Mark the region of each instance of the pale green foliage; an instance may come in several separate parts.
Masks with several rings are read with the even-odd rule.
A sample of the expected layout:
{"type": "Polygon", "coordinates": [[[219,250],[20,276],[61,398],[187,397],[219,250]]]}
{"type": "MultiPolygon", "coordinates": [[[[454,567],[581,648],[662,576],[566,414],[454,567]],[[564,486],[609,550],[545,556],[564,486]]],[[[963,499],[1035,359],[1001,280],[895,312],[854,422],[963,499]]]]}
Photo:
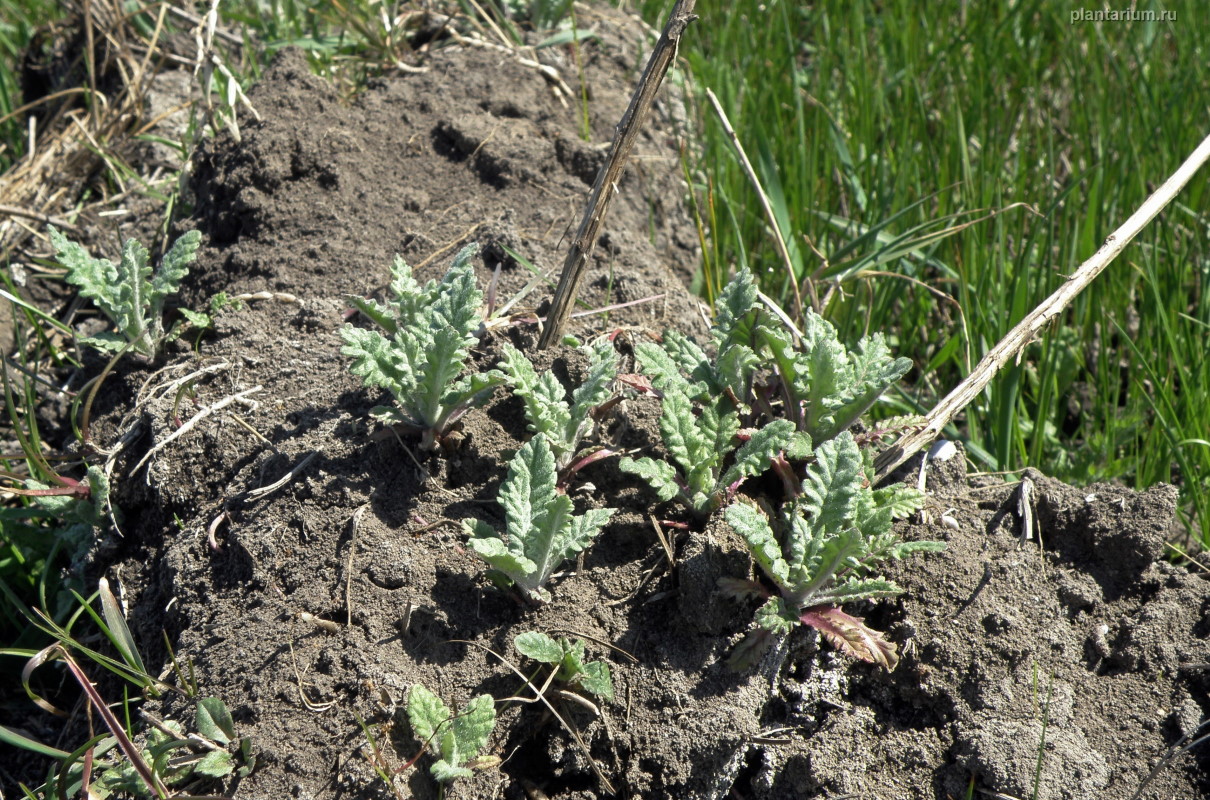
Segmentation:
{"type": "Polygon", "coordinates": [[[550,601],[550,594],[543,586],[557,567],[588,545],[614,513],[615,509],[592,509],[577,517],[570,497],[557,491],[557,474],[553,454],[546,437],[535,436],[520,449],[512,460],[499,494],[499,501],[506,511],[507,541],[487,522],[478,519],[463,523],[474,552],[494,568],[494,577],[514,586],[529,601],[539,603],[550,601]]]}
{"type": "Polygon", "coordinates": [[[912,365],[909,359],[892,357],[882,334],[878,333],[862,339],[856,352],[850,352],[840,340],[834,326],[809,309],[805,315],[802,341],[797,349],[789,332],[782,326],[772,321],[761,324],[759,331],[778,377],[778,385],[786,416],[817,443],[830,439],[848,428],[889,388],[907,373],[912,365]]]}
{"type": "MultiPolygon", "coordinates": [[[[255,767],[255,761],[249,738],[237,738],[233,719],[224,703],[217,698],[210,697],[199,700],[195,716],[195,728],[198,734],[218,747],[202,745],[196,736],[188,736],[178,722],[171,720],[165,722],[163,728],[149,728],[146,735],[146,743],[141,749],[142,759],[166,786],[182,786],[200,779],[221,779],[237,774],[243,778],[255,767]],[[224,748],[233,744],[239,745],[237,755],[224,748]]],[[[89,787],[89,796],[102,800],[112,797],[153,797],[152,793],[129,760],[119,756],[118,760],[102,759],[94,767],[94,778],[89,787]]],[[[121,751],[114,747],[107,752],[116,757],[121,751]]]]}
{"type": "Polygon", "coordinates": [[[129,343],[134,352],[153,359],[168,336],[163,326],[162,318],[165,300],[177,292],[200,246],[201,234],[197,231],[191,231],[179,237],[162,260],[159,270],[153,273],[147,249],[134,239],[126,241],[120,263],[116,265],[106,259],[94,259],[80,244],[70,241],[51,225],[47,228],[60,262],[67,268],[66,281],[78,287],[81,296],[93,301],[97,308],[116,325],[119,331],[85,339],[85,343],[104,350],[116,351],[129,343]]]}
{"type": "Polygon", "coordinates": [[[430,767],[430,773],[438,782],[448,782],[460,777],[470,777],[479,752],[485,747],[494,727],[496,716],[493,697],[486,695],[474,697],[456,716],[441,699],[420,684],[414,684],[409,693],[407,704],[407,714],[415,736],[439,759],[430,767]]]}
{"type": "Polygon", "coordinates": [[[579,687],[592,694],[610,701],[614,698],[611,674],[608,665],[602,661],[584,663],[585,643],[579,639],[572,641],[564,637],[556,639],[542,632],[525,632],[514,638],[514,646],[522,654],[540,662],[557,666],[558,670],[555,679],[567,687],[579,687]]]}
{"type": "Polygon", "coordinates": [[[751,433],[747,441],[737,447],[739,430],[739,415],[724,402],[704,403],[698,416],[694,414],[693,405],[683,386],[671,381],[665,386],[659,425],[665,446],[675,465],[648,457],[621,459],[619,466],[623,471],[638,475],[648,482],[661,500],[677,499],[698,516],[705,515],[721,507],[730,500],[744,479],[763,473],[776,456],[785,449],[808,453],[809,444],[804,437],[796,435],[792,424],[784,420],[777,420],[751,433]],[[734,453],[734,458],[730,466],[724,469],[725,462],[734,453]]]}
{"type": "Polygon", "coordinates": [[[736,503],[726,510],[726,521],[744,538],[758,566],[780,590],[780,597],[773,598],[757,613],[758,624],[767,631],[784,632],[800,622],[819,628],[837,646],[858,657],[894,668],[894,647],[855,619],[834,608],[843,603],[900,594],[901,587],[871,573],[887,558],[900,559],[914,552],[942,550],[943,542],[902,542],[893,531],[893,520],[919,510],[925,496],[917,490],[900,485],[874,490],[867,484],[867,464],[850,433],[845,432],[816,448],[798,497],[783,506],[775,531],[765,514],[748,504],[736,503]]]}
{"type": "Polygon", "coordinates": [[[548,439],[559,471],[565,469],[578,453],[580,442],[591,434],[594,423],[591,413],[612,396],[612,385],[617,375],[617,353],[609,342],[603,342],[590,349],[591,359],[586,380],[573,391],[570,405],[565,398],[566,391],[550,369],[538,375],[528,357],[510,345],[504,343],[498,373],[523,400],[530,431],[548,439]]]}
{"type": "Polygon", "coordinates": [[[760,359],[753,347],[753,312],[757,306],[757,291],[750,272],[743,270],[724,288],[718,299],[711,337],[716,355],[713,359],[699,346],[683,334],[674,330],[665,331],[662,346],[647,342],[636,344],[635,356],[657,390],[662,393],[673,387],[679,387],[691,400],[731,404],[720,411],[740,411],[746,408],[760,359]]]}
{"type": "Polygon", "coordinates": [[[482,294],[477,287],[471,259],[478,248],[472,244],[461,251],[441,281],[430,281],[422,286],[413,277],[410,267],[397,255],[391,267],[390,300],[385,306],[371,299],[351,297],[348,302],[383,329],[384,333],[347,324],[342,328],[343,354],[354,359],[349,369],[369,388],[385,388],[395,399],[396,407],[376,406],[371,414],[390,423],[399,424],[421,432],[423,448],[431,450],[446,432],[467,410],[485,403],[500,379],[486,372],[460,377],[481,320],[482,294]]]}

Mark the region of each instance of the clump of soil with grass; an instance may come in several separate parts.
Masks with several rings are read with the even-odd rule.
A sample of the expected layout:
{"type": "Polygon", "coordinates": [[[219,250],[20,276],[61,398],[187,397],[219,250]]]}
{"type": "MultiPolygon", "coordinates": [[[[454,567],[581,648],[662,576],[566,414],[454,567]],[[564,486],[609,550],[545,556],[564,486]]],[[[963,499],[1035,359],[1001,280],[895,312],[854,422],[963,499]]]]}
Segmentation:
{"type": "MultiPolygon", "coordinates": [[[[1206,579],[1165,562],[1162,548],[1175,512],[1175,492],[1164,486],[1140,494],[1108,485],[1076,490],[1033,473],[1033,499],[1021,506],[1019,486],[967,480],[961,457],[929,465],[929,513],[901,527],[904,538],[947,540],[947,552],[911,560],[890,576],[908,590],[902,598],[855,609],[900,644],[904,658],[893,674],[849,661],[801,629],[749,673],[730,672],[725,658],[752,621],[753,607],[721,598],[716,579],[751,574],[744,543],[716,516],[702,529],[664,526],[679,513],[607,459],[584,470],[573,495],[578,506],[619,508],[595,546],[551,583],[552,604],[526,608],[487,583],[456,521],[503,518],[496,499],[508,460],[527,435],[520,401],[501,390],[487,407],[466,415],[456,444],[433,454],[377,430],[367,412],[383,398],[358,386],[339,350],[347,296],[382,294],[392,254],[400,253],[424,280],[439,274],[463,244],[480,242],[480,286],[499,268],[499,295],[509,297],[534,277],[512,254],[547,268],[556,265],[605,150],[580,138],[580,109],[514,56],[491,49],[436,50],[424,73],[377,80],[350,105],[308,70],[300,53],[285,51],[251,95],[264,121],[243,125],[243,142],[217,136],[196,164],[196,209],[186,224],[202,230],[205,245],[181,299],[196,309],[217,292],[270,294],[218,319],[218,336],[153,376],[130,365],[107,383],[92,434],[102,443],[129,434],[114,498],[126,518],[106,573],[125,587],[133,631],[153,659],[165,629],[206,695],[222,697],[259,755],[255,772],[220,788],[236,798],[437,796],[424,758],[389,787],[371,765],[367,729],[393,768],[420,751],[400,709],[411,685],[421,683],[457,707],[482,692],[501,699],[529,691],[495,654],[519,661],[511,640],[530,629],[586,639],[590,657],[611,662],[616,702],[560,709],[569,731],[536,704],[501,703],[490,749],[503,763],[456,786],[459,797],[728,797],[962,797],[983,789],[1014,797],[1131,799],[1163,755],[1197,730],[1207,705],[1206,579]],[[182,420],[239,392],[246,398],[132,468],[182,420]],[[1021,541],[1026,514],[1036,536],[1021,541]]],[[[633,372],[630,343],[673,326],[700,338],[706,327],[702,308],[679,279],[693,267],[697,235],[682,200],[675,107],[667,102],[641,141],[585,283],[584,308],[623,307],[577,318],[573,332],[586,341],[610,335],[633,372]]],[[[602,14],[598,39],[581,48],[593,142],[608,142],[641,62],[633,26],[602,14]]],[[[623,401],[599,436],[614,450],[660,452],[657,400],[636,396],[623,401]]],[[[1209,765],[1197,749],[1159,770],[1141,797],[1202,797],[1209,765]]],[[[541,306],[488,333],[474,355],[479,369],[493,367],[503,340],[532,353],[541,306]]],[[[567,347],[534,356],[566,383],[578,381],[584,357],[567,347]]],[[[168,696],[152,708],[160,717],[183,718],[188,704],[168,696]]]]}

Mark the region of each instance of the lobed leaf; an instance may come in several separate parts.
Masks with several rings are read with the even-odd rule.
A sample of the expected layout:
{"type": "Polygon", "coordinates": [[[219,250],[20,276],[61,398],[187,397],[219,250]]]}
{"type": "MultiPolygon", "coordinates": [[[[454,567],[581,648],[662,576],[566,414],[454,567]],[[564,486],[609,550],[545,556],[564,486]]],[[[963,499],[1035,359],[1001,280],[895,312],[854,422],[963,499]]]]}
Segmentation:
{"type": "Polygon", "coordinates": [[[354,375],[361,378],[364,385],[370,388],[385,388],[397,398],[409,394],[415,385],[413,372],[390,341],[377,331],[359,328],[347,323],[341,330],[341,336],[345,344],[340,350],[343,355],[353,358],[350,370],[354,375]]]}
{"type": "Polygon", "coordinates": [[[736,452],[735,461],[723,476],[720,482],[722,486],[728,487],[747,478],[761,474],[769,468],[772,459],[791,444],[795,432],[793,423],[786,420],[774,420],[755,432],[736,452]]]}
{"type": "Polygon", "coordinates": [[[724,515],[727,522],[745,541],[762,571],[782,589],[788,589],[789,566],[783,556],[777,539],[764,514],[754,507],[744,503],[735,503],[728,507],[724,515]]]}
{"type": "Polygon", "coordinates": [[[751,331],[749,315],[757,307],[759,300],[755,278],[749,269],[741,268],[720,292],[715,304],[715,319],[712,328],[712,335],[719,353],[723,352],[732,344],[746,340],[751,331]]]}
{"type": "Polygon", "coordinates": [[[588,374],[583,382],[573,391],[570,418],[567,425],[570,436],[574,440],[569,450],[578,449],[580,439],[587,435],[591,429],[589,415],[599,406],[606,402],[613,393],[613,384],[617,375],[618,354],[611,343],[606,341],[601,343],[593,349],[588,374]]]}
{"type": "Polygon", "coordinates": [[[440,746],[435,739],[435,732],[452,716],[449,708],[434,694],[418,682],[412,686],[409,692],[407,703],[407,714],[415,736],[424,744],[434,749],[440,746]]]}
{"type": "Polygon", "coordinates": [[[468,346],[473,338],[472,334],[480,325],[483,296],[478,288],[471,259],[478,251],[478,244],[470,244],[460,251],[439,284],[436,296],[431,307],[432,318],[451,328],[462,336],[468,346]]]}
{"type": "Polygon", "coordinates": [[[392,278],[388,290],[394,312],[394,316],[389,325],[383,325],[384,329],[393,334],[402,329],[430,327],[429,316],[438,288],[437,281],[429,281],[423,286],[414,279],[411,267],[396,253],[390,268],[392,278]]]}
{"type": "Polygon", "coordinates": [[[677,474],[675,468],[666,462],[646,457],[635,459],[628,457],[622,457],[619,462],[619,468],[624,472],[636,475],[646,481],[656,493],[660,501],[669,501],[681,492],[681,488],[677,481],[677,474]]]}
{"type": "Polygon", "coordinates": [[[786,606],[782,599],[778,597],[771,598],[756,611],[756,621],[759,627],[772,633],[781,634],[787,634],[792,631],[797,621],[794,615],[786,606]]]}
{"type": "Polygon", "coordinates": [[[388,333],[393,335],[397,330],[396,321],[394,315],[394,309],[380,304],[372,299],[353,296],[347,296],[346,301],[350,306],[362,314],[388,333]]]}
{"type": "Polygon", "coordinates": [[[562,661],[564,654],[564,648],[558,641],[543,632],[525,632],[514,638],[514,646],[521,654],[543,663],[552,664],[557,664],[562,661]]]}
{"type": "Polygon", "coordinates": [[[427,428],[437,428],[443,416],[442,402],[448,390],[461,373],[472,339],[451,326],[444,326],[434,331],[421,365],[417,370],[417,380],[407,403],[400,403],[410,407],[420,423],[427,428]]]}
{"type": "Polygon", "coordinates": [[[918,511],[922,508],[927,495],[915,488],[900,484],[897,484],[873,491],[873,500],[878,506],[889,508],[894,519],[903,519],[918,511]]]}
{"type": "Polygon", "coordinates": [[[895,583],[881,578],[867,579],[851,577],[843,583],[829,588],[815,594],[812,600],[812,605],[839,605],[850,602],[897,596],[903,593],[903,589],[895,583]]]}
{"type": "Polygon", "coordinates": [[[816,629],[836,648],[856,658],[882,666],[889,671],[893,671],[899,662],[896,645],[885,639],[883,634],[866,626],[862,618],[852,616],[835,607],[827,606],[817,606],[803,611],[800,621],[816,629]]]}
{"type": "Polygon", "coordinates": [[[644,373],[650,378],[653,387],[662,394],[674,388],[692,395],[687,379],[682,374],[682,365],[665,349],[651,342],[640,342],[635,345],[635,356],[644,373]]]}
{"type": "Polygon", "coordinates": [[[857,497],[864,479],[861,454],[850,434],[846,432],[830,441],[826,441],[815,448],[815,461],[808,466],[802,488],[801,508],[811,519],[813,528],[818,531],[836,532],[850,524],[856,510],[857,497]]]}
{"type": "MultiPolygon", "coordinates": [[[[554,502],[556,495],[556,476],[552,451],[544,438],[535,437],[520,448],[510,463],[508,472],[499,495],[499,501],[506,512],[508,530],[511,537],[517,537],[525,544],[536,529],[539,518],[546,516],[549,506],[554,502]]],[[[530,547],[524,544],[524,551],[528,554],[530,547]]]]}
{"type": "Polygon", "coordinates": [[[499,372],[523,401],[530,430],[548,438],[554,450],[561,454],[575,448],[573,443],[566,442],[572,416],[564,399],[564,389],[552,372],[548,370],[539,376],[526,356],[506,342],[502,347],[502,358],[498,366],[499,372]]]}
{"type": "Polygon", "coordinates": [[[537,570],[537,565],[523,554],[523,542],[510,537],[507,544],[491,526],[481,520],[474,520],[470,523],[463,522],[464,531],[472,535],[468,543],[477,555],[513,582],[523,581],[537,570]]]}
{"type": "Polygon", "coordinates": [[[505,509],[509,539],[506,545],[491,527],[479,521],[464,526],[472,535],[470,543],[475,552],[503,573],[531,600],[545,601],[549,595],[542,587],[556,568],[571,555],[585,548],[614,513],[614,509],[595,509],[575,517],[571,499],[556,490],[557,475],[551,448],[545,437],[535,436],[521,448],[513,458],[499,494],[499,501],[505,509]]]}
{"type": "Polygon", "coordinates": [[[166,298],[178,292],[182,281],[189,271],[189,265],[194,262],[201,242],[201,231],[191,230],[177,238],[162,260],[159,268],[150,284],[150,293],[147,299],[150,305],[152,317],[158,320],[166,298]]]}
{"type": "Polygon", "coordinates": [[[699,429],[689,397],[678,387],[669,386],[664,395],[659,423],[663,441],[670,455],[688,476],[702,468],[704,460],[716,461],[720,456],[714,448],[715,442],[707,439],[699,429]]]}

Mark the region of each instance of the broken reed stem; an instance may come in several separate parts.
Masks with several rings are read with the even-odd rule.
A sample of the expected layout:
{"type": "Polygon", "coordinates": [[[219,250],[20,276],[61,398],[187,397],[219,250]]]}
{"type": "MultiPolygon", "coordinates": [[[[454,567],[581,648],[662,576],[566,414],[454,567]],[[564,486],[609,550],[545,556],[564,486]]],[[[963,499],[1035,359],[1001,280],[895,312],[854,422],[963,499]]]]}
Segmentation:
{"type": "MultiPolygon", "coordinates": [[[[707,88],[706,94],[738,156],[742,168],[754,188],[771,229],[774,241],[787,272],[794,295],[796,316],[800,321],[803,317],[803,308],[802,299],[798,284],[799,279],[795,271],[784,237],[769,200],[751,164],[741,143],[717,97],[711,89],[707,88]]],[[[816,294],[813,281],[808,277],[807,288],[813,309],[817,314],[821,310],[819,300],[816,294]]]]}
{"type": "Polygon", "coordinates": [[[679,41],[689,23],[697,18],[692,12],[696,0],[677,0],[665,28],[652,53],[619,126],[605,163],[597,174],[578,230],[569,248],[547,320],[538,343],[539,349],[544,349],[561,337],[611,201],[618,191],[617,185],[634,144],[650,110],[659,87],[677,52],[679,41]]]}
{"type": "Polygon", "coordinates": [[[979,394],[1005,364],[1019,355],[1041,330],[1055,319],[1088,284],[1116,258],[1142,229],[1163,210],[1210,157],[1210,136],[1207,136],[1186,160],[1103,244],[1062,286],[1023,319],[986,354],[968,377],[930,411],[925,428],[904,437],[875,460],[876,480],[880,480],[937,437],[943,428],[979,394]]]}

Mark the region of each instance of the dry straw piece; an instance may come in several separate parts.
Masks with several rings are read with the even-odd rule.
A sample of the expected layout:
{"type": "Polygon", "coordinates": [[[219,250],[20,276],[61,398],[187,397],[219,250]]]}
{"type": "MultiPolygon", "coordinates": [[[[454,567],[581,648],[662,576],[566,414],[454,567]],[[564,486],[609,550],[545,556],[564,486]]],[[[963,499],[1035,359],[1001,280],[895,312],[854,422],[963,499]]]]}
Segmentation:
{"type": "Polygon", "coordinates": [[[1117,257],[1142,229],[1168,205],[1210,157],[1210,136],[1207,136],[1177,170],[1120,226],[1106,239],[1102,246],[1073,273],[1064,284],[1023,319],[990,350],[976,366],[972,373],[926,415],[927,424],[923,428],[902,438],[893,446],[878,456],[875,463],[878,479],[883,478],[921,449],[933,441],[953,418],[970,403],[1009,361],[1018,357],[1039,332],[1049,324],[1117,257]]]}

